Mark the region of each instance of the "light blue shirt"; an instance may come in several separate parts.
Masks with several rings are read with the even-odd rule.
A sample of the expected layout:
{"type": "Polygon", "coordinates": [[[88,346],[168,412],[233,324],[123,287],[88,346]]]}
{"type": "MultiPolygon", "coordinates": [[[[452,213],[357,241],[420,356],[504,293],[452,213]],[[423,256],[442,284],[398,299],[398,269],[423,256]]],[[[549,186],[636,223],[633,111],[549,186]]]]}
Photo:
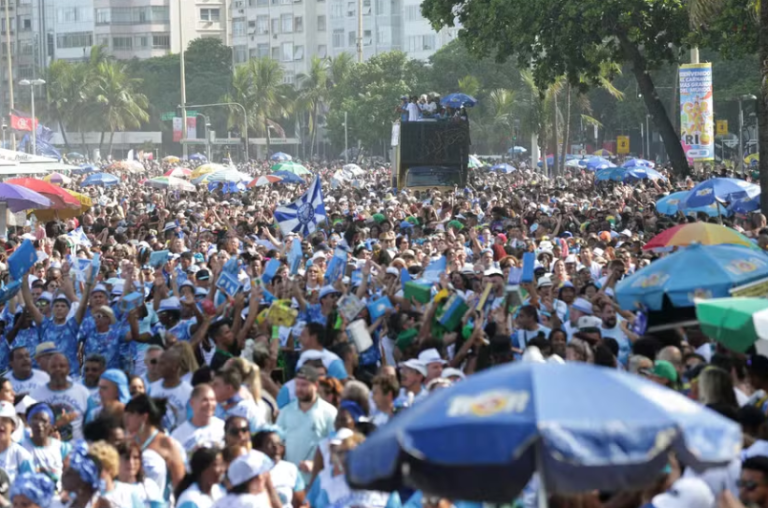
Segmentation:
{"type": "MultiPolygon", "coordinates": [[[[282,409],[276,423],[283,431],[285,435],[285,455],[284,459],[298,466],[302,461],[313,460],[316,448],[321,440],[329,435],[334,429],[334,423],[337,412],[336,408],[323,400],[318,396],[313,406],[306,412],[300,409],[298,400],[293,401],[282,409]]],[[[304,480],[308,480],[308,475],[305,475],[304,480]]]]}

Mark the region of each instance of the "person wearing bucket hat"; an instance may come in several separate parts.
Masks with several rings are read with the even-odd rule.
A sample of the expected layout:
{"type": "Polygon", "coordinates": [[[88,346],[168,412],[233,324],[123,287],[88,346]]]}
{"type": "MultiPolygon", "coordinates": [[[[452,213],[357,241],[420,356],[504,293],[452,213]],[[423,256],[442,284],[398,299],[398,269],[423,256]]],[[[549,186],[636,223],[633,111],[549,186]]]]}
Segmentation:
{"type": "Polygon", "coordinates": [[[89,408],[86,414],[85,419],[86,423],[93,421],[101,414],[110,414],[121,420],[123,412],[124,406],[130,399],[128,384],[128,379],[123,371],[116,369],[107,369],[100,377],[98,384],[98,397],[91,396],[88,402],[89,408]]]}

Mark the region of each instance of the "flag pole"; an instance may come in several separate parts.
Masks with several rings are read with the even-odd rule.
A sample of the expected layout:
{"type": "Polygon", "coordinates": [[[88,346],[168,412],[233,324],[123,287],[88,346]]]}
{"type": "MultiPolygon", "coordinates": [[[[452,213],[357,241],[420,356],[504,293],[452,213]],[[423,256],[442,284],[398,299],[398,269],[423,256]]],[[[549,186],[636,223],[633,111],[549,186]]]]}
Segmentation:
{"type": "MultiPolygon", "coordinates": [[[[9,0],[4,1],[5,13],[6,48],[9,92],[9,121],[11,112],[15,108],[14,99],[14,86],[13,69],[11,45],[11,34],[9,8],[9,0]]],[[[11,127],[10,132],[12,148],[15,151],[17,147],[16,142],[15,132],[11,127]]]]}

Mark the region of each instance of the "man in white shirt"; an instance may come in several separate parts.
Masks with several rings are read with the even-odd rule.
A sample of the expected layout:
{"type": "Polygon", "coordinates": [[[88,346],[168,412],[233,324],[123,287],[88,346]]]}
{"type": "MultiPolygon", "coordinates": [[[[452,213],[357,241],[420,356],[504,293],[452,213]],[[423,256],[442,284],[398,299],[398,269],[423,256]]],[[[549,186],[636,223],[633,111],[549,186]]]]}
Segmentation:
{"type": "Polygon", "coordinates": [[[216,401],[214,392],[210,385],[202,383],[193,389],[190,400],[190,405],[192,409],[192,418],[181,424],[172,432],[171,436],[178,441],[189,456],[197,448],[209,444],[218,445],[224,441],[224,421],[214,416],[216,401]]]}
{"type": "Polygon", "coordinates": [[[416,96],[412,96],[408,105],[407,110],[409,115],[408,120],[409,122],[418,121],[420,118],[421,111],[418,105],[416,96]]]}
{"type": "Polygon", "coordinates": [[[27,394],[44,385],[50,381],[49,375],[43,371],[32,368],[32,360],[28,349],[24,346],[13,349],[10,353],[10,362],[11,372],[5,376],[10,381],[14,391],[18,395],[27,394]]]}
{"type": "Polygon", "coordinates": [[[53,409],[62,441],[83,439],[82,426],[83,418],[88,406],[89,391],[80,384],[71,382],[68,378],[70,366],[67,357],[61,353],[55,353],[49,363],[50,382],[36,389],[29,394],[35,401],[47,403],[53,409]]]}

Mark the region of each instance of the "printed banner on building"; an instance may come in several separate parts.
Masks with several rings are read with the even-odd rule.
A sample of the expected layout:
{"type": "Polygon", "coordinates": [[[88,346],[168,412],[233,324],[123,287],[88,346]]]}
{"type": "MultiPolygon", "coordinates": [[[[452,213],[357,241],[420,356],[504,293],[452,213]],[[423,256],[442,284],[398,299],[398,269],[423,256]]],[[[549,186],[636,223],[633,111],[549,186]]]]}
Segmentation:
{"type": "Polygon", "coordinates": [[[173,117],[173,142],[177,142],[181,141],[182,137],[182,117],[173,117]]]}
{"type": "Polygon", "coordinates": [[[689,161],[714,161],[714,136],[713,99],[712,70],[710,62],[701,64],[686,64],[681,66],[679,71],[680,91],[681,138],[683,148],[689,161]]]}

